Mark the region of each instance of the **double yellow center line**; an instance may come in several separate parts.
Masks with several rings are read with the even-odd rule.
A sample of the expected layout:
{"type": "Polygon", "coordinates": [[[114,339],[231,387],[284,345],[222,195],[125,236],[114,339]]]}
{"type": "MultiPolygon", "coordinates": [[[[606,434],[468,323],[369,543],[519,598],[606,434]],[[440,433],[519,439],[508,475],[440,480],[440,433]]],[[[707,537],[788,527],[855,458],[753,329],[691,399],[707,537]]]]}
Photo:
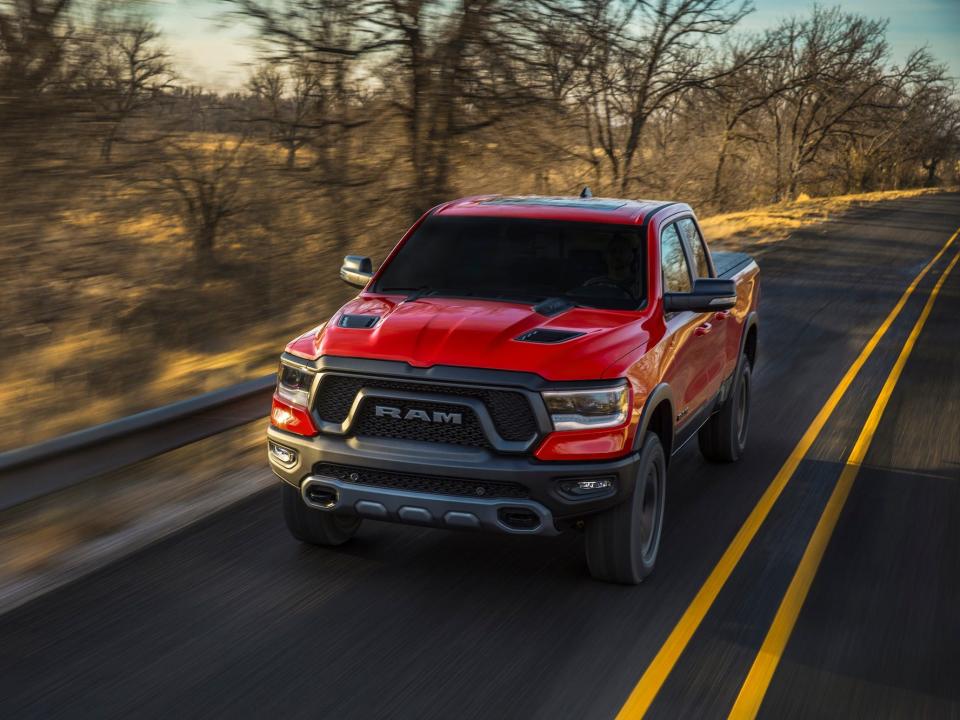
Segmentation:
{"type": "MultiPolygon", "coordinates": [[[[946,242],[940,250],[913,280],[846,372],[755,506],[633,690],[617,716],[618,720],[642,717],[647,711],[686,647],[784,489],[859,372],[901,312],[921,281],[944,254],[960,233],[959,229],[946,242]]],[[[957,260],[956,255],[931,294],[921,318],[924,322],[942,283],[957,260]]],[[[759,689],[766,669],[757,669],[757,684],[751,683],[751,688],[759,689]]],[[[923,325],[919,321],[910,336],[914,341],[923,325]]],[[[766,679],[767,685],[776,665],[775,661],[766,679]]],[[[903,351],[897,363],[906,363],[903,351]]],[[[747,694],[753,699],[757,692],[750,690],[747,694]]],[[[820,562],[818,558],[812,572],[820,562]]]]}
{"type": "Polygon", "coordinates": [[[960,257],[958,252],[953,258],[939,278],[884,384],[853,448],[807,546],[791,582],[739,694],[729,717],[743,720],[755,718],[792,631],[844,505],[869,448],[889,400],[943,284],[960,257]]]}

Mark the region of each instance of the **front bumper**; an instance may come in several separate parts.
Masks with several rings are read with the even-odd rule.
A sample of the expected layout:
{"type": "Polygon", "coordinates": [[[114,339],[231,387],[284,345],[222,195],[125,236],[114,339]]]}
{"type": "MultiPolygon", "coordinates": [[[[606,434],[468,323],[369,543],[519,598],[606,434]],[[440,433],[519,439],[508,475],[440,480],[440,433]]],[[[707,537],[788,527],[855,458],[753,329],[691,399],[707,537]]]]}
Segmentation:
{"type": "Polygon", "coordinates": [[[516,534],[532,534],[553,535],[559,533],[550,511],[539,503],[525,499],[486,499],[397,490],[390,488],[365,486],[344,482],[332,477],[310,475],[301,483],[301,495],[308,506],[322,511],[354,514],[371,519],[454,529],[479,529],[516,534]]]}
{"type": "Polygon", "coordinates": [[[286,483],[298,488],[309,506],[328,511],[355,514],[375,519],[450,528],[473,528],[520,534],[555,534],[565,523],[609,508],[633,495],[637,457],[635,453],[612,461],[594,462],[543,462],[530,457],[499,454],[482,449],[373,437],[351,438],[323,435],[307,438],[269,427],[268,440],[297,453],[295,462],[284,464],[268,452],[273,471],[286,483]],[[422,492],[350,482],[317,472],[316,465],[329,463],[385,472],[432,477],[520,484],[527,490],[526,497],[477,498],[469,495],[422,492]],[[560,489],[563,480],[599,478],[612,478],[613,486],[592,496],[574,497],[560,489]],[[522,515],[528,519],[518,524],[522,515]]]}

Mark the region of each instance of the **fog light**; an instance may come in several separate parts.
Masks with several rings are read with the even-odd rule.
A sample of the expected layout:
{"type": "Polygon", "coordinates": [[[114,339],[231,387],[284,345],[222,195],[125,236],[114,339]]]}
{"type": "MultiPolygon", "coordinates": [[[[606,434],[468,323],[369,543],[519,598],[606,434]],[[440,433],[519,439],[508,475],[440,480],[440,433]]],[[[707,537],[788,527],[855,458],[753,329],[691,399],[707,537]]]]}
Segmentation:
{"type": "Polygon", "coordinates": [[[291,466],[297,462],[297,454],[294,450],[277,444],[271,441],[269,444],[269,449],[272,456],[280,463],[284,465],[291,466]]]}
{"type": "Polygon", "coordinates": [[[562,492],[571,496],[580,497],[604,493],[612,488],[614,483],[614,478],[610,477],[598,477],[596,478],[586,478],[570,479],[561,481],[559,485],[562,492]]]}

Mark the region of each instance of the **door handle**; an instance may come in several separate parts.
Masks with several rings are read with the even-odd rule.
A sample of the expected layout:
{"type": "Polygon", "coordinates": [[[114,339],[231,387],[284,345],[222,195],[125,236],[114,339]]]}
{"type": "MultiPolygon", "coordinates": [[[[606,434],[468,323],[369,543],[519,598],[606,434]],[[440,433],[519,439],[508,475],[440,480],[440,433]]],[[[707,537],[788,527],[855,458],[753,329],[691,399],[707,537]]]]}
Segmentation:
{"type": "Polygon", "coordinates": [[[719,322],[725,320],[729,315],[729,311],[718,311],[714,316],[714,320],[719,322]]]}
{"type": "Polygon", "coordinates": [[[712,324],[708,322],[702,324],[695,329],[695,336],[703,336],[710,332],[712,328],[712,324]]]}

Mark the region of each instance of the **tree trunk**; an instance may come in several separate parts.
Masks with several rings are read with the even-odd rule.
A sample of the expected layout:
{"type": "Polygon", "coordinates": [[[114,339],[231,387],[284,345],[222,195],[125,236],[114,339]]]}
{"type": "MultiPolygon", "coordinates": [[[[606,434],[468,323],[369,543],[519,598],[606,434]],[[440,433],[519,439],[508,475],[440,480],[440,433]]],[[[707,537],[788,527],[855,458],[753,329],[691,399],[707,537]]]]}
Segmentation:
{"type": "Polygon", "coordinates": [[[799,175],[799,169],[791,169],[790,174],[787,194],[786,198],[791,201],[796,199],[798,195],[799,175]]]}
{"type": "Polygon", "coordinates": [[[327,190],[330,205],[331,227],[334,243],[334,258],[338,262],[349,252],[353,238],[349,230],[354,226],[349,220],[351,216],[348,211],[346,194],[343,187],[337,183],[333,183],[327,190]]]}
{"type": "Polygon", "coordinates": [[[803,167],[799,148],[795,148],[792,153],[788,165],[788,183],[786,199],[792,201],[796,199],[798,194],[800,177],[803,167]]]}
{"type": "Polygon", "coordinates": [[[450,191],[449,183],[451,165],[450,160],[452,139],[448,134],[438,142],[434,143],[436,147],[433,162],[434,166],[425,210],[449,199],[450,191]]]}
{"type": "Polygon", "coordinates": [[[782,175],[783,159],[783,148],[781,123],[779,113],[774,112],[775,128],[775,181],[774,196],[773,200],[778,203],[783,200],[783,179],[782,175]]]}
{"type": "Polygon", "coordinates": [[[633,160],[639,145],[639,141],[645,124],[645,118],[639,117],[635,117],[631,122],[630,129],[624,151],[622,166],[622,173],[620,177],[620,190],[622,195],[626,196],[630,185],[633,160]]]}
{"type": "Polygon", "coordinates": [[[717,163],[715,168],[712,192],[711,193],[711,202],[718,206],[721,204],[720,199],[722,175],[726,160],[730,139],[730,128],[726,128],[724,132],[721,142],[717,163]]]}
{"type": "Polygon", "coordinates": [[[929,163],[924,163],[923,166],[927,171],[927,177],[925,183],[925,188],[936,187],[936,175],[938,167],[940,163],[940,159],[931,159],[929,163]]]}
{"type": "Polygon", "coordinates": [[[350,249],[350,245],[354,242],[354,225],[351,220],[350,184],[352,180],[351,164],[352,160],[352,148],[348,131],[342,125],[333,133],[334,143],[332,151],[333,165],[330,169],[339,172],[339,181],[335,181],[329,188],[335,244],[338,262],[350,249]]]}
{"type": "Polygon", "coordinates": [[[102,161],[107,164],[111,163],[112,159],[112,150],[115,140],[116,130],[112,129],[104,139],[101,146],[101,151],[100,153],[102,161]]]}
{"type": "Polygon", "coordinates": [[[591,115],[587,106],[583,105],[584,125],[584,129],[588,161],[592,167],[594,179],[594,187],[599,188],[602,186],[602,172],[601,161],[597,156],[595,152],[597,143],[594,138],[592,131],[591,115]]]}
{"type": "Polygon", "coordinates": [[[406,31],[410,65],[409,88],[409,108],[407,121],[408,149],[413,177],[413,185],[408,203],[411,219],[416,220],[423,211],[423,203],[420,194],[429,184],[429,168],[425,156],[424,118],[429,106],[429,96],[430,72],[421,33],[421,19],[418,12],[415,25],[410,26],[406,31]]]}
{"type": "Polygon", "coordinates": [[[206,223],[199,228],[195,240],[194,248],[195,254],[195,271],[198,278],[203,278],[209,276],[215,268],[215,262],[214,249],[217,231],[216,223],[206,223]]]}

